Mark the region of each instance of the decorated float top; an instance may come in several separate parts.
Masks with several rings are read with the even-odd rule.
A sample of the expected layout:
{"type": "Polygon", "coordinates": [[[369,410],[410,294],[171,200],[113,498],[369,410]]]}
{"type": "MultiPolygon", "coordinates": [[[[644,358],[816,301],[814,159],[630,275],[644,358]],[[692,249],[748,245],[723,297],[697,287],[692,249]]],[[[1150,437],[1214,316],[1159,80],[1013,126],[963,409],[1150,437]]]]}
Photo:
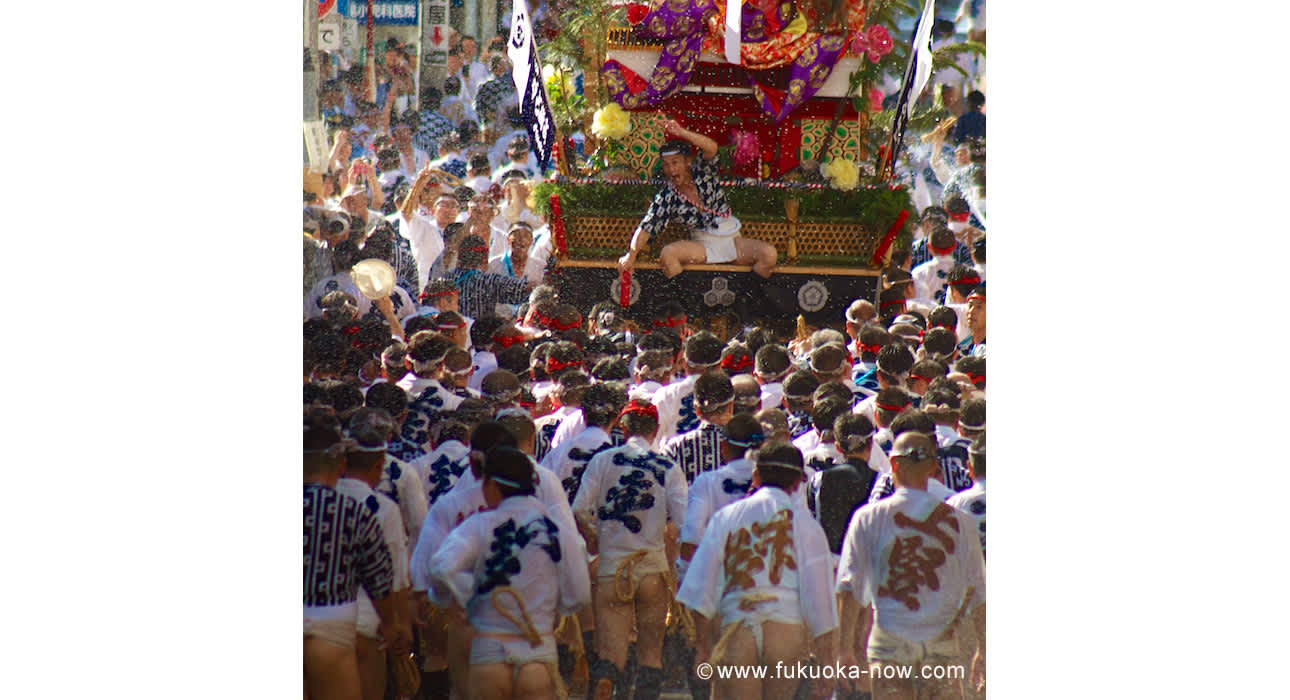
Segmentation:
{"type": "Polygon", "coordinates": [[[611,100],[629,110],[657,106],[689,86],[700,63],[742,67],[743,87],[724,86],[726,92],[749,93],[776,124],[813,96],[842,97],[848,92],[847,75],[868,60],[875,63],[892,50],[892,39],[884,27],[877,24],[866,28],[864,2],[833,3],[826,18],[815,5],[787,0],[661,0],[651,5],[629,5],[627,15],[632,28],[610,32],[608,59],[602,68],[611,100]]]}

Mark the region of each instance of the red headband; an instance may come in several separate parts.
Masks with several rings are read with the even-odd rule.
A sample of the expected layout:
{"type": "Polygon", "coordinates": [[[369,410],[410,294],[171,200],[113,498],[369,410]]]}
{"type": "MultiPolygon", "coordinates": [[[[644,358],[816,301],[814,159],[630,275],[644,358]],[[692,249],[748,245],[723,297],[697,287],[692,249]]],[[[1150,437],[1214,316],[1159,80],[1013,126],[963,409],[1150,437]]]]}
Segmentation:
{"type": "Polygon", "coordinates": [[[856,346],[860,353],[865,354],[872,354],[876,355],[882,348],[883,346],[879,344],[862,344],[857,341],[856,346]]]}
{"type": "Polygon", "coordinates": [[[970,210],[969,212],[957,213],[949,213],[948,216],[951,221],[960,222],[964,222],[968,221],[970,214],[970,210]]]}
{"type": "Polygon", "coordinates": [[[926,381],[930,382],[932,380],[928,377],[925,377],[917,375],[911,374],[907,377],[911,380],[917,380],[926,381]]]}
{"type": "Polygon", "coordinates": [[[905,303],[905,299],[897,299],[880,303],[880,308],[885,308],[889,306],[897,305],[901,305],[903,307],[905,303]]]}
{"type": "Polygon", "coordinates": [[[345,336],[356,336],[360,329],[357,324],[348,324],[340,329],[340,333],[345,336]]]}
{"type": "Polygon", "coordinates": [[[515,335],[511,336],[493,336],[491,340],[500,345],[505,349],[515,344],[525,342],[525,339],[523,335],[515,335]]]}
{"type": "Polygon", "coordinates": [[[632,399],[622,410],[619,415],[620,418],[625,415],[630,414],[635,414],[647,416],[657,420],[659,415],[657,407],[651,403],[636,399],[632,399]]]}
{"type": "Polygon", "coordinates": [[[975,298],[980,300],[985,301],[986,299],[985,295],[977,292],[971,293],[973,294],[968,295],[967,300],[971,300],[975,298]]]}
{"type": "Polygon", "coordinates": [[[975,285],[979,284],[981,280],[977,275],[970,275],[959,280],[950,282],[951,285],[969,285],[967,284],[975,285]]]}
{"type": "Polygon", "coordinates": [[[986,374],[981,374],[979,375],[968,372],[964,374],[966,374],[973,385],[977,385],[979,381],[980,382],[985,382],[986,378],[986,374]]]}
{"type": "Polygon", "coordinates": [[[687,320],[687,316],[683,315],[672,318],[668,318],[666,321],[662,321],[655,319],[652,323],[654,327],[672,327],[683,326],[687,320]]]}
{"type": "Polygon", "coordinates": [[[466,325],[464,321],[462,322],[442,322],[437,325],[437,330],[454,330],[464,328],[466,325]]]}
{"type": "Polygon", "coordinates": [[[423,292],[419,298],[422,299],[434,298],[458,293],[458,290],[454,289],[449,289],[436,292],[423,292]]]}
{"type": "Polygon", "coordinates": [[[556,319],[546,319],[550,328],[557,331],[569,330],[579,328],[581,324],[580,320],[574,320],[567,323],[562,323],[556,319]]]}
{"type": "Polygon", "coordinates": [[[548,373],[555,372],[574,367],[579,367],[583,365],[583,361],[579,360],[564,362],[559,361],[552,358],[548,358],[546,364],[546,370],[548,373]]]}
{"type": "Polygon", "coordinates": [[[898,413],[903,410],[905,406],[900,406],[900,407],[888,405],[884,405],[875,401],[875,406],[879,409],[890,411],[898,413]]]}
{"type": "Polygon", "coordinates": [[[742,354],[736,359],[733,354],[722,359],[721,364],[722,368],[732,372],[736,372],[750,368],[753,364],[753,359],[746,354],[742,354]]]}
{"type": "Polygon", "coordinates": [[[933,253],[940,255],[946,255],[951,253],[955,250],[955,245],[953,244],[947,247],[939,248],[932,246],[929,241],[929,246],[933,253]]]}

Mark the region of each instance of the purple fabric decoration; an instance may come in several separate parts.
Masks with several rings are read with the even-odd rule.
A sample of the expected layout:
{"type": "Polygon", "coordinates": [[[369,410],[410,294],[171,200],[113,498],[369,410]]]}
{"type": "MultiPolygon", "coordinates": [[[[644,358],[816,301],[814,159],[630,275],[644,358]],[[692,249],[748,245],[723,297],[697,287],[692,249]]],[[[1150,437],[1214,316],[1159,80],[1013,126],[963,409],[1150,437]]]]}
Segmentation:
{"type": "MultiPolygon", "coordinates": [[[[706,15],[717,12],[713,0],[666,0],[646,15],[632,32],[639,38],[664,41],[660,57],[647,82],[613,60],[606,61],[602,69],[610,98],[626,109],[655,106],[673,96],[687,84],[698,61],[706,30],[706,15]]],[[[787,92],[759,85],[752,70],[748,72],[754,97],[775,123],[779,123],[798,106],[817,92],[826,81],[846,45],[845,36],[827,34],[815,40],[791,63],[787,92]]],[[[741,17],[742,23],[741,40],[746,43],[759,43],[769,40],[764,13],[750,5],[743,5],[741,17]]],[[[781,26],[787,25],[795,14],[789,3],[782,3],[778,13],[781,26]]]]}
{"type": "Polygon", "coordinates": [[[644,90],[633,93],[628,86],[629,78],[623,74],[625,69],[615,61],[607,61],[602,69],[610,98],[627,109],[656,105],[672,96],[688,83],[691,74],[698,61],[702,42],[705,35],[705,15],[716,10],[712,0],[667,0],[647,14],[633,31],[640,38],[664,40],[663,49],[644,90]]]}
{"type": "Polygon", "coordinates": [[[775,123],[779,123],[798,106],[817,92],[827,80],[834,66],[845,49],[846,41],[842,35],[824,35],[810,44],[791,64],[787,91],[783,92],[758,85],[750,72],[750,79],[755,97],[766,112],[772,116],[775,123]]]}

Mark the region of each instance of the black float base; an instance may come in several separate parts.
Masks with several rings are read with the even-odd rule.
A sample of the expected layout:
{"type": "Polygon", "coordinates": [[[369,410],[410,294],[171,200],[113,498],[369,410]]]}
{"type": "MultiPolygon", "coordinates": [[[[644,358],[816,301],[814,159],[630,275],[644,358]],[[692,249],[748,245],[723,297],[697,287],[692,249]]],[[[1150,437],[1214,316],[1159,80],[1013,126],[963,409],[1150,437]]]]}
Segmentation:
{"type": "MultiPolygon", "coordinates": [[[[639,266],[633,271],[630,295],[631,303],[624,312],[626,316],[639,322],[652,319],[656,311],[669,301],[679,301],[691,318],[709,318],[741,313],[743,322],[762,320],[791,323],[801,314],[809,324],[817,326],[839,326],[844,322],[845,310],[858,297],[874,301],[877,282],[876,271],[868,269],[781,267],[764,283],[766,287],[784,291],[773,295],[790,304],[792,308],[771,309],[755,300],[750,290],[751,274],[747,266],[723,265],[702,265],[685,271],[668,284],[657,264],[639,266]],[[680,299],[674,298],[676,289],[682,290],[680,299]]],[[[614,263],[595,261],[565,261],[551,278],[561,298],[584,310],[599,302],[620,303],[620,273],[614,263]]]]}

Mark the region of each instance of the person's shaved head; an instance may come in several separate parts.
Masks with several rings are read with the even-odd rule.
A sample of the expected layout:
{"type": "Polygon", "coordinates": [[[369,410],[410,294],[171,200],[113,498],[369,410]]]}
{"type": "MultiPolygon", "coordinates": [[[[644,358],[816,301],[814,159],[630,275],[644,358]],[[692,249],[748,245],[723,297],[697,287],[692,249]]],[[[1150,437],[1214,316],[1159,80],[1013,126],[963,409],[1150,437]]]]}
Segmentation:
{"type": "Polygon", "coordinates": [[[892,467],[893,477],[899,486],[921,490],[926,490],[927,480],[939,469],[936,446],[932,438],[920,432],[909,431],[901,434],[894,441],[890,456],[892,467]]]}

